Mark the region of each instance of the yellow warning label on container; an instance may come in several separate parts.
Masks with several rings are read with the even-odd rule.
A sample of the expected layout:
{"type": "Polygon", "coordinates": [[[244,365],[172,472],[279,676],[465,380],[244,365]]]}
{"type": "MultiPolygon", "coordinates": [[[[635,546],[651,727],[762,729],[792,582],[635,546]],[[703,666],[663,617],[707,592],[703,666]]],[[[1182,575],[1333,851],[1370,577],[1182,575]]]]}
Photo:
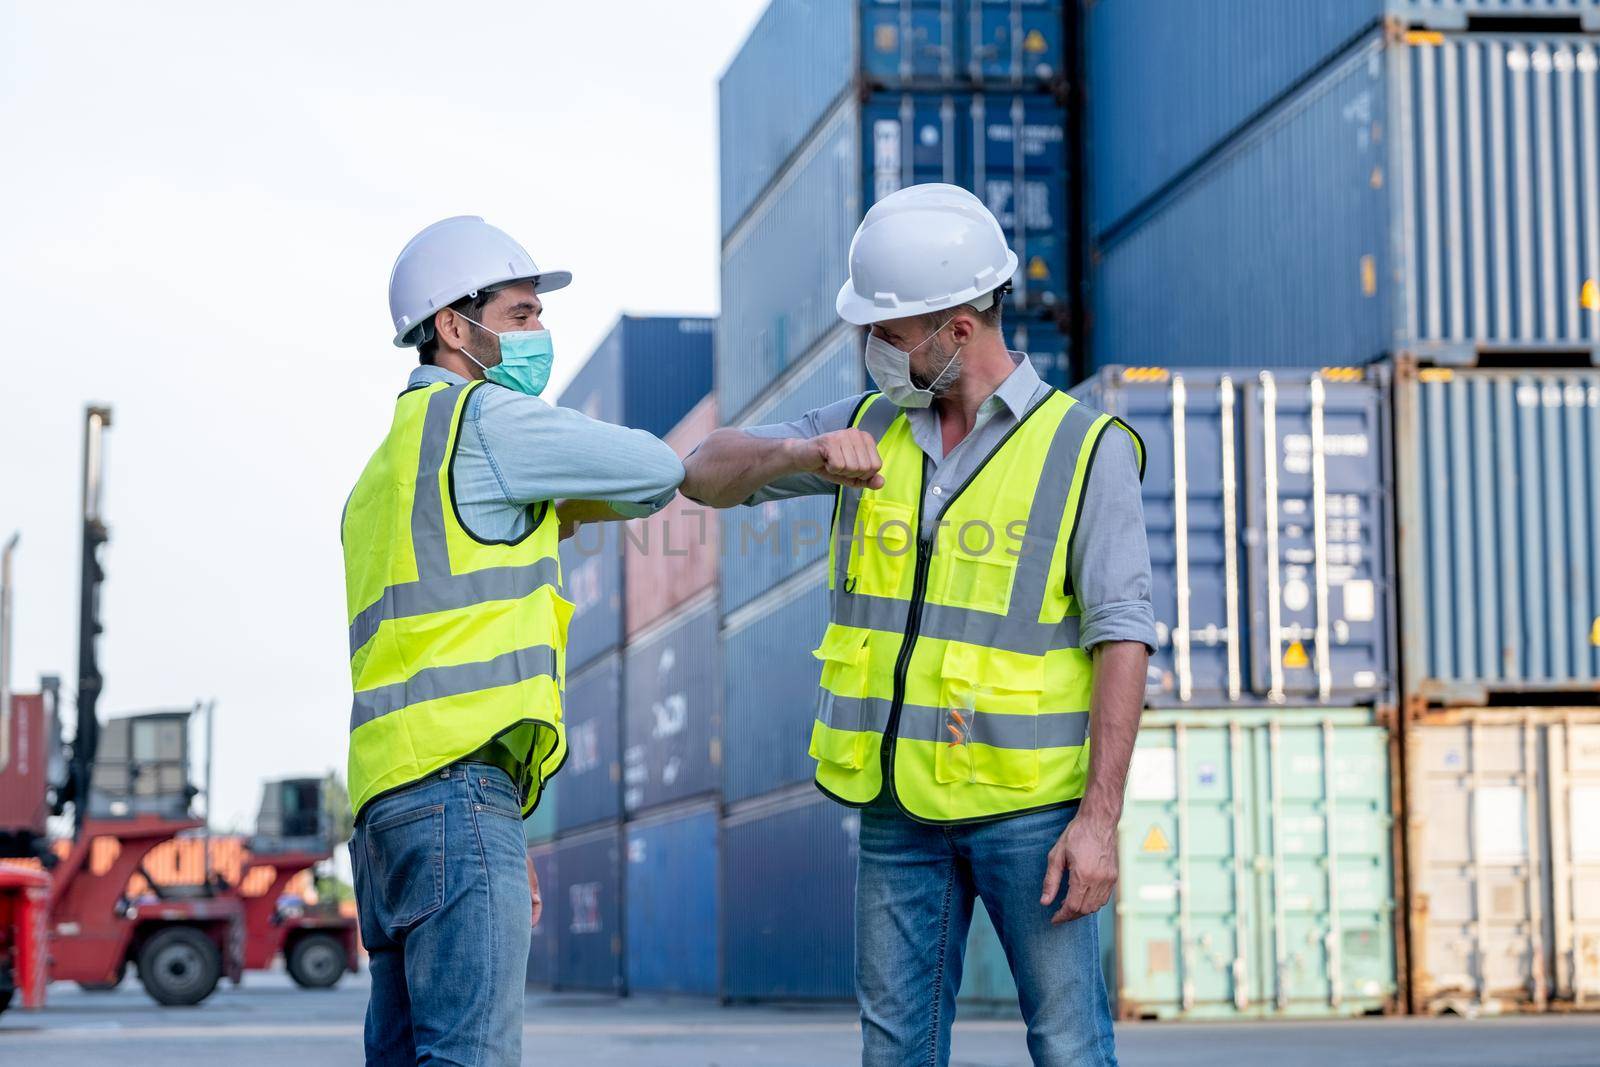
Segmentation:
{"type": "Polygon", "coordinates": [[[1381,166],[1375,166],[1371,172],[1369,180],[1370,184],[1373,189],[1381,189],[1383,186],[1383,171],[1381,166]]]}
{"type": "Polygon", "coordinates": [[[1309,666],[1309,661],[1303,642],[1295,641],[1290,644],[1283,658],[1283,666],[1290,669],[1302,669],[1309,666]]]}
{"type": "Polygon", "coordinates": [[[883,24],[876,27],[874,33],[874,42],[876,49],[880,52],[895,52],[898,47],[898,33],[896,27],[887,24],[883,24]]]}
{"type": "Polygon", "coordinates": [[[1358,367],[1325,367],[1319,372],[1324,381],[1332,383],[1346,383],[1361,382],[1364,378],[1364,371],[1358,367]]]}
{"type": "Polygon", "coordinates": [[[1171,848],[1169,840],[1159,825],[1152,824],[1142,843],[1142,852],[1153,853],[1168,852],[1171,848]]]}
{"type": "Polygon", "coordinates": [[[1581,287],[1580,298],[1580,304],[1585,310],[1600,311],[1600,286],[1594,278],[1586,280],[1581,287]]]}
{"type": "Polygon", "coordinates": [[[1048,50],[1048,45],[1044,35],[1036,29],[1029,32],[1024,39],[1024,50],[1031,54],[1039,54],[1048,50]]]}
{"type": "Polygon", "coordinates": [[[1049,267],[1042,258],[1036,256],[1031,259],[1028,266],[1028,276],[1030,280],[1047,280],[1050,276],[1049,267]]]}
{"type": "Polygon", "coordinates": [[[1597,617],[1594,621],[1590,634],[1590,640],[1592,645],[1600,648],[1600,617],[1597,617]]]}
{"type": "Polygon", "coordinates": [[[1418,371],[1418,380],[1427,383],[1445,383],[1453,380],[1453,370],[1449,368],[1423,368],[1418,371]]]}
{"type": "Polygon", "coordinates": [[[1360,263],[1360,274],[1362,291],[1365,296],[1370,297],[1375,296],[1377,287],[1375,261],[1373,255],[1369,254],[1361,256],[1360,263]]]}
{"type": "Polygon", "coordinates": [[[1123,379],[1128,382],[1163,382],[1169,379],[1169,372],[1166,368],[1154,367],[1131,367],[1124,370],[1123,379]]]}
{"type": "Polygon", "coordinates": [[[1405,44],[1412,45],[1441,46],[1444,42],[1444,34],[1438,31],[1416,30],[1411,30],[1404,33],[1402,39],[1405,44]]]}

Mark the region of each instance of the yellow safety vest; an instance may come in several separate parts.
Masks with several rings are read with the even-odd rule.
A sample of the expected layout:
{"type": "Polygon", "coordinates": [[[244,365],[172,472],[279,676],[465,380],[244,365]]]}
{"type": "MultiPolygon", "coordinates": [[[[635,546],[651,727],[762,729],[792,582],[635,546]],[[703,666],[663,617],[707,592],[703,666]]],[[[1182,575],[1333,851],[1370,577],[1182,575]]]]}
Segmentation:
{"type": "Polygon", "coordinates": [[[1069,548],[1091,462],[1103,433],[1114,423],[1132,435],[1143,473],[1143,444],[1128,425],[1054,390],[1030,410],[965,484],[941,502],[935,536],[921,538],[924,459],[902,411],[876,393],[866,397],[851,423],[877,438],[885,484],[877,490],[842,489],[837,495],[830,552],[831,621],[814,656],[822,660],[821,699],[810,745],[819,789],[845,804],[865,805],[878,797],[888,768],[891,794],[905,813],[921,822],[948,823],[975,821],[1063,805],[1083,796],[1088,767],[1092,659],[1079,645],[1079,607],[1070,587],[1069,548]]]}
{"type": "Polygon", "coordinates": [[[459,520],[452,493],[451,463],[470,396],[481,384],[436,383],[401,394],[388,435],[366,466],[349,499],[342,524],[353,688],[347,788],[356,814],[373,798],[462,759],[497,738],[525,754],[524,815],[535,807],[543,786],[566,757],[562,709],[566,638],[572,606],[561,594],[558,521],[548,501],[537,505],[531,530],[515,541],[478,541],[459,520]]]}

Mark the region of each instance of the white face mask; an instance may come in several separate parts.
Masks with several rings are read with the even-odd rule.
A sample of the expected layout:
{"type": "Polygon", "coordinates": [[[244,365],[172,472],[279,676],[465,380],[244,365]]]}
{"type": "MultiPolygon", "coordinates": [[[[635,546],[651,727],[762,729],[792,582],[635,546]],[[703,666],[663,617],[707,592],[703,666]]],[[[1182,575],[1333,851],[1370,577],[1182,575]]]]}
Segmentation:
{"type": "Polygon", "coordinates": [[[928,388],[918,387],[911,378],[910,356],[928,342],[953,320],[954,315],[910,351],[902,351],[875,334],[869,336],[865,350],[865,361],[867,369],[887,399],[900,408],[928,408],[937,395],[936,391],[959,356],[962,348],[957,348],[928,388]]]}

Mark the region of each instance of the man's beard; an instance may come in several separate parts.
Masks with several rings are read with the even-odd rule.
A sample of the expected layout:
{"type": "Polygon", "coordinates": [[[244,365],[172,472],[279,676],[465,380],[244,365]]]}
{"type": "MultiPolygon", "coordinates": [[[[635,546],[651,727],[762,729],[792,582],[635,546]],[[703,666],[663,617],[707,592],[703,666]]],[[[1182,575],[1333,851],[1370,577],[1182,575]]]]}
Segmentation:
{"type": "Polygon", "coordinates": [[[940,350],[929,359],[930,367],[942,367],[943,369],[935,372],[935,377],[931,378],[912,369],[910,375],[913,384],[918,388],[932,393],[936,398],[945,396],[954,386],[959,379],[962,368],[962,361],[959,350],[954,355],[954,359],[941,345],[940,350]]]}

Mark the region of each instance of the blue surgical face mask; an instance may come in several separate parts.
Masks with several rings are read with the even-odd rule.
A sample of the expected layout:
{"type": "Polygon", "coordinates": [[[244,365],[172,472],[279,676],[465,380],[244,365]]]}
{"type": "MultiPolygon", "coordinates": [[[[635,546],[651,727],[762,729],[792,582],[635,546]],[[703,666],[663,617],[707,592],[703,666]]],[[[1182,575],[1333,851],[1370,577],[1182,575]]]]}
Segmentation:
{"type": "Polygon", "coordinates": [[[553,346],[550,334],[548,330],[497,332],[467,316],[461,316],[499,339],[500,363],[491,367],[485,365],[463,347],[463,352],[484,371],[486,379],[509,389],[532,396],[540,395],[548,382],[553,362],[553,346]]]}

